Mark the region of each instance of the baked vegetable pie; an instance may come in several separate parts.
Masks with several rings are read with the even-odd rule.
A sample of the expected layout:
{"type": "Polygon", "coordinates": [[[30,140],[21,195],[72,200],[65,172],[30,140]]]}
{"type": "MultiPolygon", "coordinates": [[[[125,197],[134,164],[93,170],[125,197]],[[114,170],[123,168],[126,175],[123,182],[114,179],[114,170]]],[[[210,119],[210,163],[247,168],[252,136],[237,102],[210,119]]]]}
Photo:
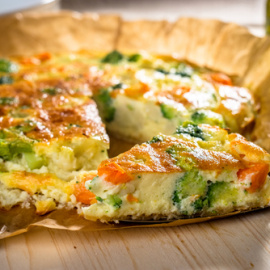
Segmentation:
{"type": "Polygon", "coordinates": [[[17,205],[24,207],[35,205],[37,214],[44,214],[58,208],[78,208],[86,219],[107,221],[129,219],[167,219],[213,215],[267,206],[269,199],[269,155],[259,147],[246,141],[242,136],[232,132],[245,133],[254,120],[255,108],[253,97],[246,88],[236,86],[231,78],[223,74],[193,66],[172,56],[154,55],[143,52],[132,54],[123,54],[115,50],[107,54],[88,51],[55,54],[45,53],[27,57],[17,57],[0,60],[0,207],[4,212],[17,205]],[[108,159],[109,138],[104,125],[110,134],[134,143],[143,143],[114,158],[108,159]]]}

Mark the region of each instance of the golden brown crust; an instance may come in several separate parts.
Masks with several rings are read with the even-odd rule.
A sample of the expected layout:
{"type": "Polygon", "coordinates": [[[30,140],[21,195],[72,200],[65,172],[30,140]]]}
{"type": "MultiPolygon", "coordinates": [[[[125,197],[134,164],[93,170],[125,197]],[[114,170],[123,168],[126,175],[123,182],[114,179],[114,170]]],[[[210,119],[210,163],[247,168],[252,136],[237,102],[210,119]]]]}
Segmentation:
{"type": "Polygon", "coordinates": [[[0,98],[13,98],[14,103],[1,106],[0,128],[6,128],[22,126],[27,126],[31,122],[32,128],[25,130],[24,134],[30,138],[44,141],[48,141],[54,138],[72,138],[75,136],[84,136],[89,137],[96,136],[100,136],[103,141],[108,142],[108,138],[105,131],[105,128],[100,119],[95,102],[89,97],[78,91],[74,88],[74,81],[65,81],[61,80],[50,80],[31,83],[26,81],[18,82],[14,84],[0,86],[0,98]],[[23,114],[23,117],[17,117],[16,114],[23,114]],[[53,95],[49,94],[50,88],[53,92],[53,95]]]}
{"type": "Polygon", "coordinates": [[[100,164],[99,169],[106,166],[111,163],[115,163],[120,166],[123,170],[129,174],[137,174],[141,172],[158,172],[163,173],[180,172],[184,170],[180,167],[176,165],[176,161],[166,150],[174,146],[178,146],[185,150],[181,151],[181,157],[191,158],[194,162],[196,167],[202,170],[212,170],[221,171],[225,169],[238,169],[244,167],[244,163],[235,156],[224,151],[216,151],[208,150],[198,147],[195,143],[168,136],[164,141],[150,144],[146,143],[141,145],[137,145],[128,151],[114,158],[104,161],[100,164]]]}

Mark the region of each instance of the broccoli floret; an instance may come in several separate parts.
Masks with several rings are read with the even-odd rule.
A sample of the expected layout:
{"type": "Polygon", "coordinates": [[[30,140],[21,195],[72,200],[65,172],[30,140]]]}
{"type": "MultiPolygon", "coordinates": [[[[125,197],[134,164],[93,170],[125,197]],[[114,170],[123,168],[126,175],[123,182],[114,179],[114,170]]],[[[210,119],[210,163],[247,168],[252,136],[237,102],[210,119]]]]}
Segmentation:
{"type": "Polygon", "coordinates": [[[161,68],[158,68],[155,70],[166,75],[170,74],[170,72],[166,71],[165,70],[161,68]]]}
{"type": "Polygon", "coordinates": [[[201,211],[203,209],[204,203],[202,198],[198,198],[193,204],[193,206],[196,212],[201,211]]]}
{"type": "Polygon", "coordinates": [[[107,203],[112,206],[116,208],[117,209],[119,209],[121,207],[122,201],[117,195],[109,195],[108,197],[107,195],[106,203],[107,203]]]}
{"type": "Polygon", "coordinates": [[[23,153],[29,153],[33,151],[32,149],[32,145],[29,143],[18,139],[10,142],[2,139],[0,141],[0,157],[5,160],[10,160],[22,154],[23,153]]]}
{"type": "Polygon", "coordinates": [[[12,104],[16,103],[17,99],[14,97],[1,97],[0,100],[0,105],[14,105],[12,104]]]}
{"type": "Polygon", "coordinates": [[[0,141],[0,157],[4,160],[10,160],[12,159],[12,155],[9,147],[9,143],[7,141],[1,140],[0,141]]]}
{"type": "Polygon", "coordinates": [[[52,96],[53,96],[59,93],[61,91],[57,88],[46,88],[40,91],[43,93],[48,94],[52,96]]]}
{"type": "Polygon", "coordinates": [[[35,129],[37,124],[33,121],[29,120],[27,120],[22,123],[14,127],[15,131],[17,131],[25,133],[29,132],[35,129]]]}
{"type": "Polygon", "coordinates": [[[167,153],[171,155],[172,158],[176,161],[176,165],[182,168],[183,170],[188,171],[192,170],[196,164],[192,158],[187,156],[185,156],[181,153],[184,152],[188,152],[191,150],[187,146],[179,144],[172,146],[167,149],[166,150],[167,153]]]}
{"type": "Polygon", "coordinates": [[[134,55],[130,55],[128,58],[128,61],[131,62],[137,62],[141,57],[141,55],[139,54],[132,54],[134,55]]]}
{"type": "Polygon", "coordinates": [[[182,77],[191,77],[193,72],[194,72],[193,68],[184,63],[180,63],[176,69],[176,70],[175,74],[178,75],[180,75],[182,77]]]}
{"type": "Polygon", "coordinates": [[[101,89],[98,95],[97,96],[98,103],[101,104],[101,109],[103,117],[106,122],[110,122],[114,120],[115,110],[115,109],[112,105],[113,101],[110,95],[109,89],[101,89]]]}
{"type": "Polygon", "coordinates": [[[191,118],[194,123],[197,124],[206,123],[204,124],[215,125],[221,127],[225,127],[224,120],[222,116],[222,115],[215,113],[211,111],[197,111],[192,114],[191,118]]]}
{"type": "Polygon", "coordinates": [[[146,142],[149,144],[160,142],[164,141],[163,140],[163,137],[160,135],[156,135],[158,136],[154,136],[150,141],[146,142]]]}
{"type": "Polygon", "coordinates": [[[112,86],[111,85],[112,90],[118,89],[122,89],[123,88],[123,84],[121,83],[117,83],[119,84],[116,84],[112,86]]]}
{"type": "Polygon", "coordinates": [[[11,152],[13,156],[17,155],[21,153],[27,153],[32,152],[32,147],[30,143],[19,140],[16,140],[10,143],[10,152],[11,152]]]}
{"type": "Polygon", "coordinates": [[[202,129],[195,124],[191,123],[184,123],[183,125],[178,127],[176,130],[176,134],[188,134],[193,137],[200,138],[200,139],[205,140],[204,138],[204,134],[202,129]]]}
{"type": "Polygon", "coordinates": [[[107,107],[104,112],[104,120],[109,123],[110,121],[111,123],[114,119],[115,112],[116,110],[115,108],[110,106],[111,107],[107,107]]]}
{"type": "Polygon", "coordinates": [[[0,72],[9,73],[16,72],[18,69],[17,65],[14,63],[6,59],[0,59],[0,72]]]}
{"type": "Polygon", "coordinates": [[[194,123],[203,123],[206,117],[205,113],[203,112],[201,112],[197,111],[193,113],[191,117],[192,121],[194,121],[194,123]]]}
{"type": "MultiPolygon", "coordinates": [[[[175,204],[177,204],[181,203],[181,200],[186,198],[190,196],[199,195],[200,197],[204,197],[206,193],[207,189],[207,183],[199,173],[199,171],[195,169],[192,170],[187,172],[186,172],[183,177],[182,177],[177,181],[176,186],[172,199],[175,204]]],[[[197,202],[198,206],[201,203],[197,202]]]]}
{"type": "Polygon", "coordinates": [[[96,200],[100,202],[103,202],[103,199],[101,197],[97,196],[96,195],[96,200]]]}
{"type": "Polygon", "coordinates": [[[116,50],[115,50],[111,52],[104,57],[101,61],[103,63],[117,64],[124,59],[124,57],[121,53],[116,50]]]}
{"type": "Polygon", "coordinates": [[[0,76],[0,85],[5,84],[12,84],[13,82],[13,78],[10,76],[6,75],[4,76],[0,76]]]}
{"type": "Polygon", "coordinates": [[[161,104],[160,105],[161,112],[164,118],[170,119],[174,118],[175,114],[175,108],[172,107],[163,103],[161,104]]]}
{"type": "Polygon", "coordinates": [[[175,75],[180,75],[182,77],[191,77],[193,72],[193,69],[189,66],[183,63],[180,63],[176,68],[172,68],[169,70],[165,70],[162,68],[158,68],[155,70],[166,75],[170,74],[175,75]]]}
{"type": "Polygon", "coordinates": [[[208,203],[209,207],[213,207],[216,203],[222,202],[224,200],[231,202],[235,201],[237,199],[238,193],[237,189],[232,187],[230,183],[221,181],[223,182],[216,182],[211,184],[208,188],[207,196],[208,200],[208,203]]]}
{"type": "Polygon", "coordinates": [[[42,166],[46,164],[45,163],[44,159],[42,157],[38,156],[33,152],[27,152],[29,153],[24,153],[24,156],[28,166],[31,170],[38,169],[42,167],[42,166]]]}

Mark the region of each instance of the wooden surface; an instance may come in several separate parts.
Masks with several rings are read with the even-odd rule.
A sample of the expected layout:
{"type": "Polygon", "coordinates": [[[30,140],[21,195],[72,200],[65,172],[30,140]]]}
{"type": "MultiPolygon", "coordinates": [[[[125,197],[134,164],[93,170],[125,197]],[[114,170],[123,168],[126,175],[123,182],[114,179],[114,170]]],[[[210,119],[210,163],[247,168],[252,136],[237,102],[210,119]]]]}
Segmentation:
{"type": "MultiPolygon", "coordinates": [[[[117,231],[89,232],[75,232],[36,228],[27,233],[0,241],[0,270],[15,269],[113,269],[121,270],[126,269],[251,269],[270,269],[270,208],[257,212],[215,221],[199,224],[167,228],[130,229],[117,231]]],[[[213,17],[224,20],[237,22],[252,27],[261,35],[263,31],[264,13],[263,9],[265,0],[252,0],[228,1],[222,0],[162,1],[155,1],[156,12],[152,10],[153,5],[148,5],[141,1],[120,1],[104,0],[100,1],[64,0],[63,7],[81,11],[92,11],[121,13],[125,18],[136,19],[140,17],[158,19],[173,19],[181,15],[204,17],[213,17]]]]}
{"type": "Polygon", "coordinates": [[[180,227],[158,228],[130,229],[115,231],[89,232],[74,232],[37,228],[27,233],[0,241],[0,269],[73,269],[155,269],[270,269],[270,208],[260,211],[220,220],[180,227]]]}

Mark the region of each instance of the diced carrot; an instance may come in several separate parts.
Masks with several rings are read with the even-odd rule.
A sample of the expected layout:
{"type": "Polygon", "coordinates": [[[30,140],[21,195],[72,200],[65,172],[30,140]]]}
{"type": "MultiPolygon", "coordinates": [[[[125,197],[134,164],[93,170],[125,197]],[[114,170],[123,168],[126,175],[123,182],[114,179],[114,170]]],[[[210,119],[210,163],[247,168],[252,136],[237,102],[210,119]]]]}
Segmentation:
{"type": "Polygon", "coordinates": [[[25,58],[21,59],[21,60],[20,62],[25,65],[38,65],[40,64],[40,60],[38,58],[34,57],[27,57],[29,58],[25,58]]]}
{"type": "Polygon", "coordinates": [[[35,56],[42,61],[48,60],[52,57],[51,53],[47,52],[43,52],[45,53],[41,53],[37,55],[35,56]]]}
{"type": "Polygon", "coordinates": [[[127,201],[131,203],[134,202],[138,203],[139,201],[139,199],[135,197],[131,194],[128,194],[126,200],[127,198],[127,201]]]}
{"type": "Polygon", "coordinates": [[[267,175],[269,171],[269,164],[263,163],[258,163],[253,166],[248,168],[242,169],[240,169],[237,173],[237,174],[239,181],[243,181],[247,179],[248,177],[251,181],[251,184],[249,188],[245,189],[250,193],[253,193],[257,191],[262,188],[266,180],[267,175]]]}
{"type": "Polygon", "coordinates": [[[76,183],[73,188],[75,190],[73,191],[76,198],[77,202],[81,202],[81,203],[89,205],[97,202],[95,194],[90,191],[86,189],[85,184],[86,181],[91,180],[96,176],[94,174],[90,174],[83,178],[82,179],[80,182],[76,182],[76,183]]]}
{"type": "Polygon", "coordinates": [[[99,176],[105,176],[105,180],[114,184],[119,184],[128,182],[132,180],[132,177],[116,163],[115,162],[111,162],[101,166],[98,168],[98,172],[99,176]]]}
{"type": "Polygon", "coordinates": [[[222,73],[211,73],[210,76],[211,80],[218,83],[226,85],[232,85],[232,80],[226,75],[222,73]]]}
{"type": "Polygon", "coordinates": [[[149,86],[146,84],[142,82],[140,82],[140,87],[138,88],[128,88],[124,89],[125,94],[130,97],[132,98],[136,98],[141,96],[150,90],[149,86]]]}

